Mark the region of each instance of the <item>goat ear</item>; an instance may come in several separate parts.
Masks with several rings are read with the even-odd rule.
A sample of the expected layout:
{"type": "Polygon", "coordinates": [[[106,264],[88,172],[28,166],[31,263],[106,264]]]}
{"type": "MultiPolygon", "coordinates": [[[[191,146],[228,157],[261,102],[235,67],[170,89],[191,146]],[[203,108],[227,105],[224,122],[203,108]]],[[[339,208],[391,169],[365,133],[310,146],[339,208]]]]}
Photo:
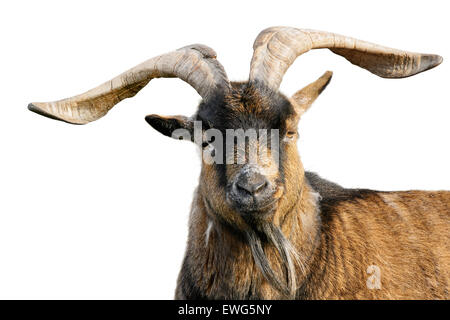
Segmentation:
{"type": "Polygon", "coordinates": [[[332,76],[332,71],[327,71],[319,78],[315,81],[295,93],[291,98],[293,100],[296,111],[300,115],[307,111],[312,104],[321,93],[324,90],[331,80],[332,76]]]}
{"type": "Polygon", "coordinates": [[[182,140],[190,140],[193,132],[193,122],[188,118],[184,116],[162,116],[153,114],[151,115],[146,115],[145,119],[152,127],[164,135],[177,139],[182,140]]]}

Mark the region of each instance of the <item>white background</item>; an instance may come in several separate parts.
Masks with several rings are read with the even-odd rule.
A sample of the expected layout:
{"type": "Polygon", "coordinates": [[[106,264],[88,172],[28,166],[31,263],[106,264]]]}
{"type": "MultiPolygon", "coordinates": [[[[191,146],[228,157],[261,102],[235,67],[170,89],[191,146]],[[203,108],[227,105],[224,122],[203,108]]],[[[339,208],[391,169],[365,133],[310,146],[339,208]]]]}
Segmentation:
{"type": "Polygon", "coordinates": [[[192,115],[200,98],[190,86],[178,79],[155,79],[134,98],[122,102],[105,117],[86,126],[75,126],[41,117],[28,111],[26,107],[29,102],[55,100],[84,92],[150,57],[193,43],[203,43],[214,47],[231,80],[245,80],[248,75],[253,40],[262,29],[276,24],[330,31],[405,50],[441,54],[445,62],[437,68],[414,77],[398,80],[382,79],[354,66],[327,50],[317,50],[300,57],[286,74],[280,90],[289,95],[327,71],[334,70],[333,80],[301,122],[299,148],[305,167],[347,187],[362,187],[386,190],[417,189],[450,189],[450,152],[448,147],[450,110],[448,78],[450,74],[449,11],[445,1],[278,1],[238,1],[157,1],[89,2],[75,1],[3,2],[0,6],[0,86],[1,90],[0,117],[0,298],[79,299],[141,299],[172,298],[187,238],[187,219],[192,195],[198,179],[200,161],[193,145],[164,137],[148,126],[143,117],[150,113],[192,115]]]}

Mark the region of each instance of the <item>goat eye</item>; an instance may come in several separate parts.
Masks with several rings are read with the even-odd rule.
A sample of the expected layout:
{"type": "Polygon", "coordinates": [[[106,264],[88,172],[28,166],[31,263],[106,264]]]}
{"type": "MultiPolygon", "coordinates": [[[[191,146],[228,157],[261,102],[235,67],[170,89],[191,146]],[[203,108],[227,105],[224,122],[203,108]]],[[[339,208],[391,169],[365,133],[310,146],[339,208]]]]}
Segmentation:
{"type": "Polygon", "coordinates": [[[286,133],[286,137],[288,138],[292,138],[296,136],[297,134],[297,132],[295,131],[289,131],[286,133]]]}
{"type": "Polygon", "coordinates": [[[215,137],[210,137],[206,139],[207,140],[202,143],[202,147],[203,149],[209,146],[214,147],[211,143],[215,141],[215,137]]]}

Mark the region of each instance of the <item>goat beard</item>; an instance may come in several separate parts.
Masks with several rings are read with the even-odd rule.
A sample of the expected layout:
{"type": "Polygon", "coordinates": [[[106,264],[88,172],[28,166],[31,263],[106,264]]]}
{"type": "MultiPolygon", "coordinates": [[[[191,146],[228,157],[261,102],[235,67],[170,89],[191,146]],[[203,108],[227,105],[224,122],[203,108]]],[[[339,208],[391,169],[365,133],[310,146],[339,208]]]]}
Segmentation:
{"type": "Polygon", "coordinates": [[[246,237],[252,253],[253,259],[265,278],[270,284],[287,298],[294,298],[297,288],[296,266],[297,264],[304,273],[304,266],[298,253],[289,240],[285,237],[280,228],[271,222],[267,221],[259,224],[257,228],[250,228],[245,231],[246,237]],[[276,250],[279,256],[278,259],[282,267],[283,277],[277,275],[271,266],[264,249],[264,244],[272,245],[276,250]]]}

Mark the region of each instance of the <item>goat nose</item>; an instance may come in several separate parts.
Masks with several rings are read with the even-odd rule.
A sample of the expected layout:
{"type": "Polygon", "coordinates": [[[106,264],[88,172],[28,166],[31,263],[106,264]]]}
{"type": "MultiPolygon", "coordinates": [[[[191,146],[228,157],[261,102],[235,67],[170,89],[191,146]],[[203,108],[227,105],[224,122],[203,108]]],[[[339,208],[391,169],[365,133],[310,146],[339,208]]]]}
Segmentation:
{"type": "Polygon", "coordinates": [[[240,175],[236,183],[237,187],[241,192],[248,193],[252,195],[256,194],[261,191],[265,189],[268,184],[267,179],[262,175],[258,173],[253,173],[255,174],[248,175],[246,174],[240,175]]]}

